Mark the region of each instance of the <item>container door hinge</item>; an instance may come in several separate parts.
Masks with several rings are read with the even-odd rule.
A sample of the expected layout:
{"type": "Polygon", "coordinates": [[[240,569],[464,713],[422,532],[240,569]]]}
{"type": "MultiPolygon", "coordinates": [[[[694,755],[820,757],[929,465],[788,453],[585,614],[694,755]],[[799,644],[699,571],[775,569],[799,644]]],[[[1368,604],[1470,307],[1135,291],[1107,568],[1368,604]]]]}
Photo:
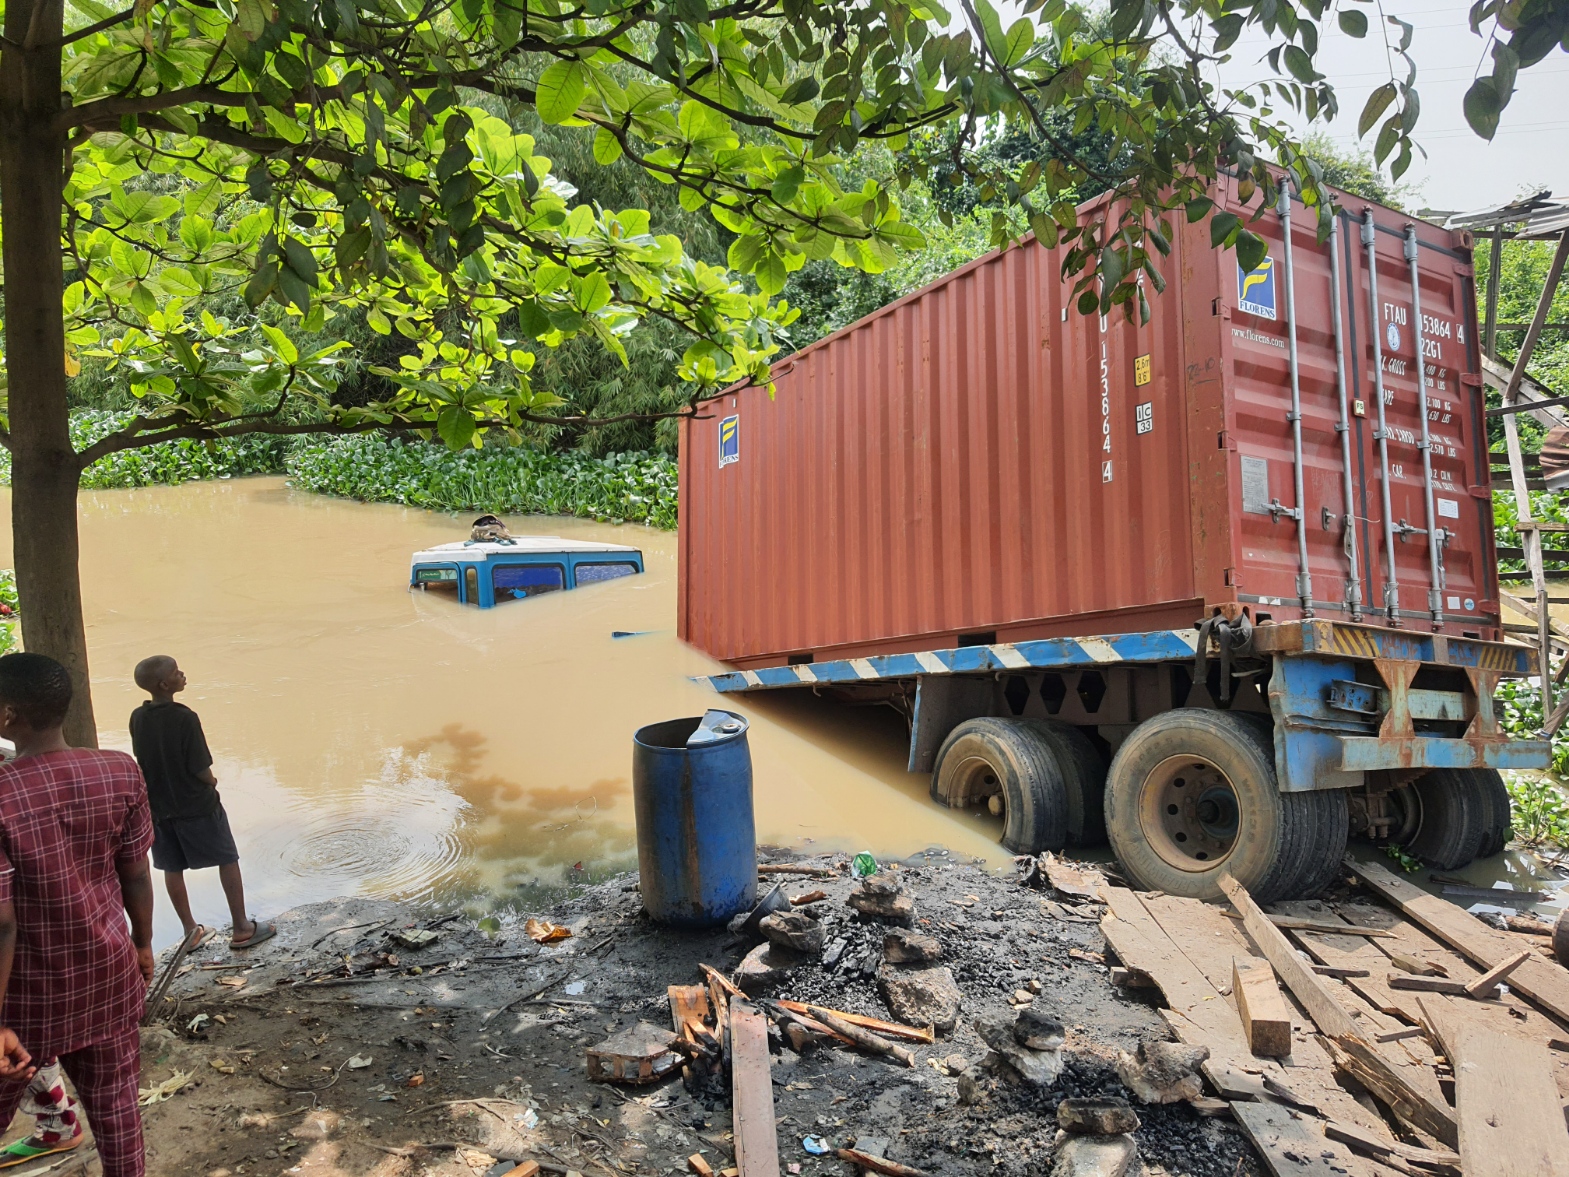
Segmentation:
{"type": "Polygon", "coordinates": [[[1481,375],[1476,373],[1461,373],[1459,379],[1461,386],[1476,387],[1481,387],[1483,383],[1483,379],[1481,375]]]}
{"type": "Polygon", "coordinates": [[[1234,588],[1237,584],[1234,567],[1227,567],[1224,571],[1224,585],[1234,588]]]}

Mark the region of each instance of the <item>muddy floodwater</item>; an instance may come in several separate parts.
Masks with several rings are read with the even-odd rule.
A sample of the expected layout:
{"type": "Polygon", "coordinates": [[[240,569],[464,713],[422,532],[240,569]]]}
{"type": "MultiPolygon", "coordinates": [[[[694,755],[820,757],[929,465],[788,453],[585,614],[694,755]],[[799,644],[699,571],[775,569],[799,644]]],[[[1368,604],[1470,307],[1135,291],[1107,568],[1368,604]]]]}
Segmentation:
{"type": "MultiPolygon", "coordinates": [[[[992,819],[952,814],[928,800],[926,777],[906,773],[906,721],[890,709],[845,709],[812,698],[723,700],[689,678],[717,666],[675,639],[676,534],[553,517],[509,518],[512,531],[625,543],[643,549],[647,574],[479,611],[405,589],[413,551],[466,536],[468,519],[292,492],[281,479],[261,478],[82,494],[82,571],[96,709],[104,746],[128,748],[127,716],[143,697],[130,680],[134,663],[154,652],[174,655],[191,679],[184,701],[200,712],[215,758],[215,774],[240,847],[251,909],[261,914],[341,894],[527,903],[533,890],[626,867],[635,858],[629,767],[632,732],[642,724],[726,705],[750,718],[758,836],[765,841],[902,856],[933,845],[1003,861],[992,819]]],[[[189,876],[198,920],[228,922],[215,871],[189,876]]],[[[160,887],[160,943],[178,932],[160,887]]],[[[8,527],[0,537],[0,566],[11,565],[8,527]]]]}

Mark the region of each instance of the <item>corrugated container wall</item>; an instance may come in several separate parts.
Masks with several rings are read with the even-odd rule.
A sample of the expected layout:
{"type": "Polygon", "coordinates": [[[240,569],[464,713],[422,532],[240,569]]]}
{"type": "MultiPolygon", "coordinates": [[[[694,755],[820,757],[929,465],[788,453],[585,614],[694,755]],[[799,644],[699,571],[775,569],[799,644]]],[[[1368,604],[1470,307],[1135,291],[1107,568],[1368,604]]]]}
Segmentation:
{"type": "MultiPolygon", "coordinates": [[[[1179,229],[1146,325],[1079,315],[1055,251],[1031,242],[981,259],[776,364],[776,395],[757,387],[728,392],[681,426],[679,635],[702,650],[741,668],[1003,641],[1188,627],[1220,606],[1279,621],[1302,617],[1291,411],[1288,293],[1294,292],[1302,430],[1303,527],[1315,615],[1353,620],[1351,557],[1356,556],[1361,621],[1497,638],[1497,589],[1469,247],[1449,232],[1415,222],[1435,520],[1441,531],[1439,621],[1434,620],[1413,308],[1406,216],[1346,195],[1335,241],[1319,244],[1314,214],[1295,204],[1288,284],[1282,220],[1272,211],[1252,226],[1269,240],[1269,262],[1249,275],[1209,244],[1207,222],[1179,229]],[[1337,249],[1353,504],[1346,506],[1330,250],[1337,249]],[[1372,209],[1377,298],[1371,297],[1362,215],[1372,209]],[[1377,440],[1380,371],[1387,428],[1387,463],[1377,440]],[[1386,611],[1391,551],[1397,590],[1393,620],[1386,611]]],[[[1219,207],[1238,209],[1227,180],[1217,194],[1219,207]]]]}

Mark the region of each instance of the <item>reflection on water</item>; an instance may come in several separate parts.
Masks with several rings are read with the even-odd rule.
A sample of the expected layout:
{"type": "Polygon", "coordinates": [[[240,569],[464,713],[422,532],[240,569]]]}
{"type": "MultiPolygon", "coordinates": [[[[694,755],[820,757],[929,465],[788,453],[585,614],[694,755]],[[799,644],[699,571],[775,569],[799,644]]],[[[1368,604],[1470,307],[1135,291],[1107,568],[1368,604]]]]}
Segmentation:
{"type": "MultiPolygon", "coordinates": [[[[142,697],[129,678],[134,663],[153,652],[175,655],[191,679],[184,700],[203,716],[221,789],[241,850],[250,907],[261,914],[338,894],[512,897],[633,862],[630,737],[641,724],[700,712],[720,700],[687,678],[714,666],[674,637],[676,537],[670,533],[557,518],[509,519],[511,530],[630,544],[642,548],[649,573],[480,612],[404,589],[410,553],[464,535],[467,521],[428,512],[297,494],[271,477],[81,495],[84,591],[96,705],[105,746],[128,747],[127,718],[142,697]]],[[[932,844],[1001,860],[993,820],[951,814],[928,800],[926,777],[907,774],[904,720],[889,709],[848,709],[793,693],[726,704],[750,717],[760,838],[903,855],[932,844]]],[[[197,917],[211,923],[228,919],[214,871],[189,876],[197,917]]],[[[159,939],[171,938],[177,926],[160,896],[159,939]]],[[[0,535],[0,567],[11,563],[7,533],[0,535]]]]}

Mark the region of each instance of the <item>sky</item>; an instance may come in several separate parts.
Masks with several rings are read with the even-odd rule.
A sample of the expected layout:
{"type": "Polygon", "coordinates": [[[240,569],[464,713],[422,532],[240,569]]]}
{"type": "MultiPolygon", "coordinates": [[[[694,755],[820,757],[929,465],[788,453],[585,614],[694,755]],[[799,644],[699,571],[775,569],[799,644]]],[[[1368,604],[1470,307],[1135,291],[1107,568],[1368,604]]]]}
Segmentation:
{"type": "MultiPolygon", "coordinates": [[[[1517,89],[1491,143],[1477,137],[1463,120],[1462,99],[1481,63],[1486,44],[1468,26],[1469,0],[1394,0],[1383,9],[1415,26],[1411,53],[1418,70],[1416,85],[1423,107],[1414,137],[1429,157],[1416,156],[1404,180],[1417,189],[1411,206],[1461,210],[1500,205],[1530,190],[1549,188],[1562,199],[1569,199],[1569,55],[1558,49],[1518,77],[1517,89]]],[[[1359,4],[1371,23],[1367,37],[1359,42],[1332,27],[1321,43],[1317,64],[1340,93],[1341,114],[1324,128],[1340,145],[1370,150],[1376,129],[1359,145],[1355,125],[1367,95],[1390,78],[1389,58],[1378,29],[1376,5],[1359,4]]],[[[1268,43],[1260,36],[1240,39],[1220,77],[1223,84],[1234,86],[1275,76],[1261,56],[1268,43]]],[[[1402,78],[1406,67],[1395,57],[1402,78]]],[[[1387,26],[1396,41],[1400,30],[1387,26]]]]}

